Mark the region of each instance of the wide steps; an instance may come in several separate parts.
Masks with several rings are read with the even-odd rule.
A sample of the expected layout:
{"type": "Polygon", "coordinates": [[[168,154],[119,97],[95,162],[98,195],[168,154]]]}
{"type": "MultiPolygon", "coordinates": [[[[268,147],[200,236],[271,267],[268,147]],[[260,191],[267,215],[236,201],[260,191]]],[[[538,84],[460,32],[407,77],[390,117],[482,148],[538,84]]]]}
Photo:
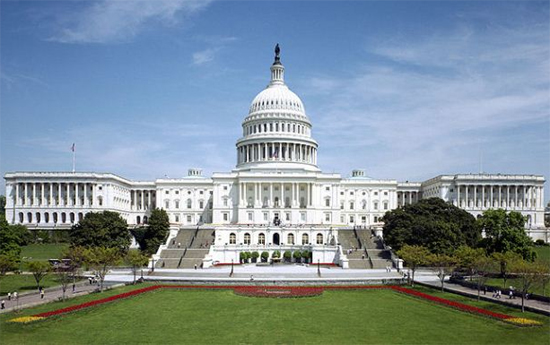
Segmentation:
{"type": "Polygon", "coordinates": [[[371,268],[368,259],[349,259],[349,260],[348,264],[350,269],[369,269],[371,268]]]}
{"type": "Polygon", "coordinates": [[[178,248],[178,243],[180,244],[180,248],[184,248],[189,247],[193,238],[195,231],[194,229],[180,229],[176,237],[169,242],[168,248],[178,248]]]}
{"type": "Polygon", "coordinates": [[[186,249],[166,249],[162,250],[160,255],[161,259],[172,259],[177,258],[177,259],[181,258],[185,250],[186,249]]]}
{"type": "Polygon", "coordinates": [[[391,254],[389,250],[382,250],[370,249],[368,250],[367,250],[369,257],[374,260],[375,259],[391,260],[391,254]]]}
{"type": "Polygon", "coordinates": [[[183,258],[180,265],[178,268],[194,268],[196,264],[198,268],[200,268],[202,264],[202,258],[183,258]]]}
{"type": "Polygon", "coordinates": [[[215,231],[212,229],[199,229],[196,233],[195,237],[190,248],[207,248],[211,245],[213,244],[215,237],[215,231]]]}
{"type": "Polygon", "coordinates": [[[372,259],[372,268],[375,269],[384,269],[389,266],[393,268],[393,264],[391,260],[376,259],[372,259]]]}
{"type": "Polygon", "coordinates": [[[201,260],[208,254],[209,250],[207,249],[188,249],[184,257],[184,259],[200,258],[201,260]]]}
{"type": "Polygon", "coordinates": [[[354,232],[351,230],[339,230],[338,233],[338,239],[340,244],[344,250],[356,248],[360,247],[356,237],[355,236],[354,232]]]}

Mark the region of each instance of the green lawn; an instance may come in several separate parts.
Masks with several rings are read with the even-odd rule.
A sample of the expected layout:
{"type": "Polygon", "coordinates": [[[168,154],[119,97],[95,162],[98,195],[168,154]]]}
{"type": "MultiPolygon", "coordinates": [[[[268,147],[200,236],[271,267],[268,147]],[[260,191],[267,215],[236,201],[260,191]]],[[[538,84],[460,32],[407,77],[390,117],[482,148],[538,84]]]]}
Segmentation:
{"type": "MultiPolygon", "coordinates": [[[[3,344],[70,344],[88,343],[99,344],[154,343],[170,344],[181,343],[200,344],[209,343],[222,344],[255,343],[320,344],[548,344],[549,321],[547,317],[527,313],[522,316],[544,321],[544,327],[522,328],[491,319],[462,312],[409,296],[386,290],[325,291],[322,296],[296,299],[257,298],[237,296],[230,290],[157,290],[145,294],[28,325],[6,323],[14,314],[0,316],[3,344]]],[[[77,301],[59,302],[23,311],[23,316],[41,312],[100,297],[94,294],[82,297],[77,301]]],[[[487,302],[480,303],[492,310],[520,315],[517,311],[487,302]]],[[[455,298],[476,305],[476,301],[444,293],[445,297],[455,298]]],[[[134,288],[127,287],[120,290],[103,293],[102,297],[134,288]]],[[[434,290],[428,290],[435,295],[443,294],[434,290]]]]}
{"type": "Polygon", "coordinates": [[[550,246],[538,246],[534,248],[537,253],[537,259],[538,261],[547,262],[547,263],[550,262],[550,246]]]}
{"type": "MultiPolygon", "coordinates": [[[[22,274],[18,275],[7,275],[0,278],[0,295],[4,295],[10,292],[18,291],[19,293],[32,290],[37,290],[36,283],[33,276],[29,274],[22,274]]],[[[41,286],[45,288],[52,287],[50,286],[61,285],[55,281],[55,276],[51,274],[45,277],[41,282],[41,286]]]]}

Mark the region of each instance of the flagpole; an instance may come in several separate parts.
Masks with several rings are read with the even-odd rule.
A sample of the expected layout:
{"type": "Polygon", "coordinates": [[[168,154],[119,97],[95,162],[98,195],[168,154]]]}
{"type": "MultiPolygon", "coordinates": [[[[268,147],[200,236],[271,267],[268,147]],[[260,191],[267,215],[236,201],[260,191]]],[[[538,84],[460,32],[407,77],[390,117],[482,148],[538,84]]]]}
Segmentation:
{"type": "Polygon", "coordinates": [[[74,174],[75,172],[75,155],[76,157],[75,152],[73,149],[73,159],[72,164],[73,162],[72,171],[74,174]]]}

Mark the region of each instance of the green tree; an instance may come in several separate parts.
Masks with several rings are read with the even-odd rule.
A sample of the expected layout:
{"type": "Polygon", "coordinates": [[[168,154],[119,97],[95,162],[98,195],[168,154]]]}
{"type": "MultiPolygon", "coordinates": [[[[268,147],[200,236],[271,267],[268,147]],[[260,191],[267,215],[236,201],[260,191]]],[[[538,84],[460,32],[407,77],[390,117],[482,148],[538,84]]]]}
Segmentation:
{"type": "Polygon", "coordinates": [[[149,261],[149,256],[145,255],[139,251],[137,250],[133,250],[129,251],[125,258],[126,264],[130,265],[133,275],[133,284],[137,283],[136,282],[137,271],[147,265],[149,261]]]}
{"type": "Polygon", "coordinates": [[[255,251],[251,253],[251,257],[253,260],[253,262],[256,262],[260,255],[257,251],[255,251]]]}
{"type": "Polygon", "coordinates": [[[4,215],[5,213],[6,197],[4,195],[0,195],[0,214],[4,215]]]}
{"type": "Polygon", "coordinates": [[[428,265],[431,253],[425,247],[414,245],[404,245],[401,249],[397,251],[398,256],[405,261],[405,263],[412,273],[412,278],[410,282],[413,287],[414,285],[415,273],[418,267],[428,265]]]}
{"type": "Polygon", "coordinates": [[[480,295],[481,287],[485,285],[491,274],[498,270],[498,264],[494,258],[490,256],[488,256],[484,253],[477,256],[473,262],[473,265],[475,273],[475,279],[477,287],[477,299],[480,300],[480,295]]]}
{"type": "Polygon", "coordinates": [[[498,263],[500,271],[500,275],[503,280],[503,288],[506,288],[507,285],[508,275],[510,271],[510,264],[520,259],[522,257],[518,254],[510,251],[505,253],[497,252],[493,252],[491,255],[496,262],[498,263]]]}
{"type": "Polygon", "coordinates": [[[519,281],[519,291],[521,292],[522,302],[522,312],[524,312],[524,302],[526,294],[535,286],[543,283],[545,278],[548,273],[547,268],[543,265],[537,262],[532,262],[525,260],[521,259],[516,261],[511,264],[511,271],[520,278],[519,281]]]}
{"type": "Polygon", "coordinates": [[[457,260],[458,266],[468,271],[469,279],[472,280],[474,275],[476,271],[476,259],[481,256],[485,256],[485,251],[481,248],[474,249],[468,246],[461,246],[457,248],[454,254],[457,260]]]}
{"type": "Polygon", "coordinates": [[[19,258],[9,253],[7,254],[0,254],[0,276],[4,276],[7,272],[11,271],[15,271],[19,269],[18,268],[19,258]]]}
{"type": "Polygon", "coordinates": [[[441,286],[441,291],[444,291],[444,281],[447,276],[451,275],[455,267],[456,263],[456,259],[452,256],[444,254],[431,254],[428,259],[429,264],[434,267],[440,280],[441,286]]]}
{"type": "Polygon", "coordinates": [[[116,212],[104,211],[99,213],[91,212],[86,214],[82,220],[71,228],[70,234],[70,238],[72,246],[95,247],[113,247],[118,249],[122,254],[128,251],[131,241],[131,236],[127,226],[127,222],[116,212]]]}
{"type": "Polygon", "coordinates": [[[100,285],[100,291],[103,291],[103,284],[105,277],[108,272],[110,267],[116,265],[121,258],[121,253],[118,247],[92,247],[86,250],[86,260],[87,264],[93,268],[96,272],[99,277],[100,285]]]}
{"type": "Polygon", "coordinates": [[[292,257],[292,252],[288,250],[283,253],[283,256],[286,262],[290,262],[292,257]]]}
{"type": "Polygon", "coordinates": [[[481,246],[485,248],[488,253],[498,252],[502,253],[511,252],[517,253],[522,256],[525,260],[533,261],[536,257],[536,253],[533,248],[533,244],[530,238],[525,231],[525,218],[521,213],[514,211],[508,212],[502,209],[491,209],[484,212],[482,216],[478,220],[479,227],[485,230],[486,237],[481,242],[481,246]]]}
{"type": "Polygon", "coordinates": [[[25,245],[29,243],[31,237],[30,233],[26,227],[22,225],[9,225],[5,218],[5,214],[0,214],[0,254],[4,254],[10,256],[16,257],[18,261],[20,256],[21,250],[21,246],[25,245]]]}
{"type": "Polygon", "coordinates": [[[156,253],[160,245],[164,243],[169,233],[170,225],[168,215],[164,209],[153,209],[149,218],[148,224],[144,229],[143,236],[139,239],[136,237],[142,251],[150,255],[156,253]]]}
{"type": "Polygon", "coordinates": [[[297,262],[301,262],[302,255],[301,251],[297,250],[293,252],[292,256],[294,257],[296,263],[297,262]]]}
{"type": "Polygon", "coordinates": [[[481,237],[481,232],[473,216],[467,212],[439,198],[428,198],[414,204],[404,206],[388,212],[383,217],[384,226],[383,231],[384,241],[394,249],[399,250],[405,245],[423,246],[433,253],[451,254],[454,248],[463,245],[476,246],[481,237]]]}
{"type": "Polygon", "coordinates": [[[262,262],[267,262],[267,261],[269,257],[269,253],[266,251],[265,251],[261,253],[262,262]]]}
{"type": "Polygon", "coordinates": [[[32,261],[28,263],[28,268],[29,270],[32,274],[36,282],[38,290],[40,287],[40,283],[45,276],[51,271],[51,266],[49,262],[41,261],[32,261]]]}
{"type": "Polygon", "coordinates": [[[71,261],[63,258],[63,256],[59,258],[59,262],[53,269],[57,282],[61,284],[62,290],[62,300],[66,300],[66,291],[69,283],[74,280],[74,272],[75,268],[72,265],[71,261]]]}

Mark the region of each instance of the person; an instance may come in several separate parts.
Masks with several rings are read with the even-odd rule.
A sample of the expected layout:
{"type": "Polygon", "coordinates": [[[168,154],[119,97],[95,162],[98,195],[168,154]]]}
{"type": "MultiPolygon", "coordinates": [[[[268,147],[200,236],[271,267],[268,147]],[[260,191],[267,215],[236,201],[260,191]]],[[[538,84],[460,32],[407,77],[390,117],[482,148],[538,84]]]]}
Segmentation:
{"type": "Polygon", "coordinates": [[[366,259],[365,258],[365,255],[363,253],[362,255],[362,260],[366,259]]]}
{"type": "Polygon", "coordinates": [[[197,264],[194,264],[194,269],[197,270],[197,264]]]}
{"type": "Polygon", "coordinates": [[[7,294],[8,298],[8,301],[11,301],[11,296],[12,296],[11,292],[8,292],[8,296],[7,294]]]}
{"type": "Polygon", "coordinates": [[[5,309],[5,302],[3,299],[0,304],[1,304],[0,310],[1,309],[5,309]]]}
{"type": "Polygon", "coordinates": [[[502,294],[500,289],[498,290],[497,291],[497,298],[500,299],[501,298],[501,294],[502,294]]]}
{"type": "Polygon", "coordinates": [[[92,285],[92,277],[88,277],[89,284],[92,285]]]}
{"type": "Polygon", "coordinates": [[[18,293],[16,292],[13,293],[13,297],[16,301],[18,298],[18,293]]]}
{"type": "Polygon", "coordinates": [[[179,242],[178,241],[177,247],[180,248],[181,247],[181,243],[179,242]]]}
{"type": "Polygon", "coordinates": [[[509,289],[509,299],[512,299],[513,297],[513,290],[511,289],[509,289]]]}
{"type": "Polygon", "coordinates": [[[254,280],[254,276],[252,274],[250,277],[251,282],[252,281],[254,280]]]}
{"type": "Polygon", "coordinates": [[[41,288],[40,292],[40,296],[42,300],[44,297],[44,292],[41,288]]]}
{"type": "Polygon", "coordinates": [[[72,285],[72,291],[74,294],[76,290],[76,286],[74,282],[72,285]]]}
{"type": "Polygon", "coordinates": [[[484,287],[484,294],[485,296],[487,292],[487,288],[485,285],[484,287]]]}

